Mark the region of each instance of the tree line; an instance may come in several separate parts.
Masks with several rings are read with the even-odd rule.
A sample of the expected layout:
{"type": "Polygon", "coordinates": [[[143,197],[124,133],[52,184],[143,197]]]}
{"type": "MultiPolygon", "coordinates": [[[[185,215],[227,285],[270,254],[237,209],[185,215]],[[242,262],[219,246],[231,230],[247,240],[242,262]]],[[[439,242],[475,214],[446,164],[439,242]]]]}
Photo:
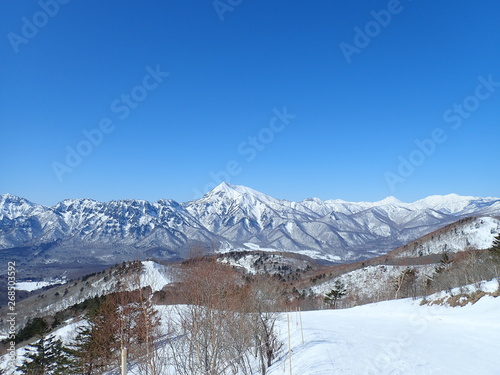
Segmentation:
{"type": "Polygon", "coordinates": [[[274,278],[262,275],[245,279],[228,265],[224,265],[212,258],[202,258],[190,264],[184,271],[177,289],[186,303],[159,309],[153,302],[150,288],[137,288],[131,292],[125,290],[106,295],[97,306],[85,314],[74,339],[64,343],[57,336],[48,334],[48,329],[40,333],[41,338],[28,347],[23,363],[17,368],[21,373],[33,375],[72,374],[92,375],[119,370],[121,355],[126,349],[128,366],[138,374],[153,375],[160,374],[209,375],[266,373],[282,345],[276,334],[276,321],[286,301],[283,285],[274,278]]]}

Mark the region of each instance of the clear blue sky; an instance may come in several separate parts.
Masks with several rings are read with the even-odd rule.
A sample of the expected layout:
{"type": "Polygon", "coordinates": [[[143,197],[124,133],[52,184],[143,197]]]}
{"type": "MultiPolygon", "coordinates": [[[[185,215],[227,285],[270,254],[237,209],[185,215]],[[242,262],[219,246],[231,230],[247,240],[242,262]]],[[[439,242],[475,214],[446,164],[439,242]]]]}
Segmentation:
{"type": "Polygon", "coordinates": [[[66,1],[44,0],[40,1],[3,1],[0,6],[0,83],[0,190],[50,205],[62,199],[87,197],[103,201],[126,198],[191,200],[225,178],[282,199],[299,200],[310,198],[376,201],[390,195],[407,202],[435,194],[499,196],[500,176],[498,169],[500,105],[500,77],[500,3],[491,1],[337,1],[287,1],[228,0],[214,1],[66,1]],[[414,142],[434,137],[424,154],[414,142]],[[94,145],[83,135],[84,130],[94,135],[94,145]]]}

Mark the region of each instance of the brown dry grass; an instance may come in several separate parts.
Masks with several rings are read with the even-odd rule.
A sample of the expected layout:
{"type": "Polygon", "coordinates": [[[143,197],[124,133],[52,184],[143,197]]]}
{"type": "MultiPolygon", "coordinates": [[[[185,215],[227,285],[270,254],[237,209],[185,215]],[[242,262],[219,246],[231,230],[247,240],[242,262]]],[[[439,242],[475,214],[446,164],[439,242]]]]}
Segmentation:
{"type": "Polygon", "coordinates": [[[479,301],[482,297],[486,296],[499,297],[500,295],[500,288],[493,292],[475,291],[471,293],[462,293],[454,296],[444,297],[430,301],[425,299],[421,301],[420,306],[427,305],[431,306],[435,305],[455,307],[462,307],[470,304],[472,305],[479,301]]]}

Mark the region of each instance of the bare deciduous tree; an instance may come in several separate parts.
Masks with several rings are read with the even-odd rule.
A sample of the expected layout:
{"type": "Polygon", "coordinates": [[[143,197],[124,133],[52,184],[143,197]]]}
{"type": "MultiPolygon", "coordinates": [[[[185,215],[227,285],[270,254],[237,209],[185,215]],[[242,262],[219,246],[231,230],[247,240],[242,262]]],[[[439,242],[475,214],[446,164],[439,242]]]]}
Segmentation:
{"type": "Polygon", "coordinates": [[[413,287],[416,279],[416,272],[414,268],[407,267],[393,280],[393,284],[395,291],[395,299],[398,299],[400,297],[399,294],[402,290],[404,292],[404,296],[406,297],[410,296],[413,287]]]}
{"type": "Polygon", "coordinates": [[[120,366],[120,354],[122,349],[127,349],[130,358],[137,366],[141,374],[154,375],[161,373],[160,362],[154,346],[160,335],[160,318],[156,309],[151,301],[150,289],[137,289],[132,291],[123,291],[107,295],[97,309],[86,317],[87,325],[81,328],[78,336],[73,344],[73,353],[77,356],[78,371],[84,374],[100,374],[120,366]]]}
{"type": "Polygon", "coordinates": [[[171,341],[172,353],[177,373],[184,375],[202,374],[211,375],[234,373],[251,374],[255,373],[255,356],[258,356],[263,367],[263,373],[274,357],[278,345],[274,331],[277,314],[275,309],[277,302],[275,285],[259,280],[249,285],[229,266],[219,263],[213,258],[203,258],[190,263],[183,278],[185,300],[189,304],[181,308],[177,325],[181,330],[176,339],[171,341]]]}
{"type": "Polygon", "coordinates": [[[249,302],[251,311],[254,316],[253,326],[256,343],[256,350],[258,354],[260,365],[262,375],[266,374],[267,368],[271,366],[277,352],[283,346],[276,336],[275,325],[279,316],[279,312],[284,308],[286,302],[283,285],[274,278],[266,275],[258,275],[254,280],[251,286],[249,302]]]}

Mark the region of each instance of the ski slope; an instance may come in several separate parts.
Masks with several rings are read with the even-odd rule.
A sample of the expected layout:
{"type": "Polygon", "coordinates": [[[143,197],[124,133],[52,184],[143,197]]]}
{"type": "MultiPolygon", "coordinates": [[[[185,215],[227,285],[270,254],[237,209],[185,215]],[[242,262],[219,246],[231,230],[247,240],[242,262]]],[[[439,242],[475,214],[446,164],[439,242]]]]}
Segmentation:
{"type": "MultiPolygon", "coordinates": [[[[300,316],[297,312],[289,313],[291,331],[292,373],[303,375],[359,374],[426,375],[458,374],[463,375],[498,375],[500,371],[500,322],[499,318],[500,298],[485,296],[475,304],[462,307],[428,306],[420,306],[420,300],[414,301],[410,299],[383,302],[342,310],[331,310],[304,312],[300,316]],[[302,317],[302,331],[300,322],[302,317]]],[[[269,375],[290,374],[290,359],[288,355],[288,327],[286,315],[280,321],[280,337],[285,344],[279,361],[270,368],[269,375]]],[[[492,291],[499,285],[495,282],[491,282],[485,286],[492,291]]]]}
{"type": "MultiPolygon", "coordinates": [[[[478,302],[461,307],[454,307],[439,305],[421,305],[421,300],[404,299],[370,304],[349,309],[283,313],[277,323],[278,335],[283,344],[275,362],[268,371],[268,375],[294,374],[299,375],[335,375],[339,374],[354,375],[362,374],[371,375],[441,375],[445,374],[464,375],[498,375],[500,371],[500,318],[500,297],[483,296],[478,302]],[[288,325],[290,329],[290,358],[288,342],[288,325]]],[[[80,323],[72,321],[68,325],[53,332],[67,344],[74,338],[76,328],[80,323]]],[[[173,313],[182,313],[182,306],[158,306],[161,315],[166,318],[173,313]]],[[[482,282],[481,291],[492,293],[499,289],[498,281],[482,282]]],[[[444,300],[450,293],[442,292],[426,298],[428,302],[444,300]]],[[[474,285],[451,291],[454,296],[462,292],[472,293],[476,290],[474,285]]],[[[0,358],[0,369],[7,369],[7,357],[0,358]]],[[[137,368],[132,365],[129,370],[130,375],[138,374],[137,368]]],[[[24,347],[17,350],[19,360],[24,353],[24,347]]],[[[165,375],[175,373],[173,369],[165,375]]]]}
{"type": "Polygon", "coordinates": [[[143,268],[143,272],[140,276],[140,287],[150,286],[153,292],[159,291],[166,285],[172,282],[171,278],[169,274],[169,268],[152,261],[142,261],[143,268]]]}

